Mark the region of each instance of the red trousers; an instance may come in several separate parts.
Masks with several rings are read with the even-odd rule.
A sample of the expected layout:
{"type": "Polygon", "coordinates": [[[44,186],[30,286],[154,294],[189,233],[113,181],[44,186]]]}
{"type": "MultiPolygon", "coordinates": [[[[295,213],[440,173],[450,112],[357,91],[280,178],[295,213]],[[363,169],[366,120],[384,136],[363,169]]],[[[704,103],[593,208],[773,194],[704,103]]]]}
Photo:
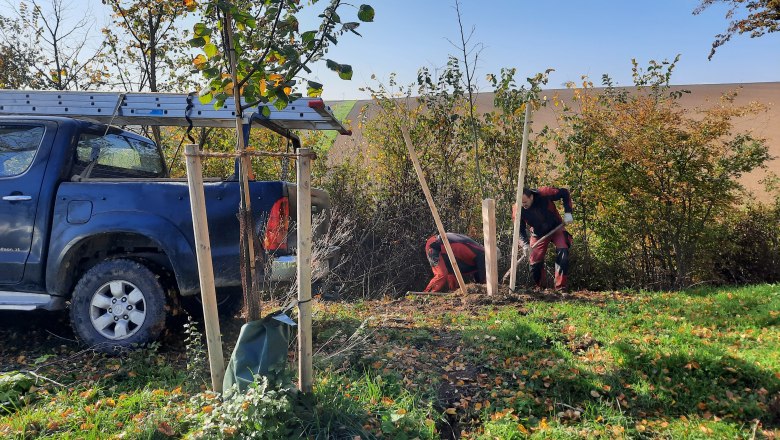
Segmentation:
{"type": "Polygon", "coordinates": [[[542,240],[534,236],[530,236],[530,244],[533,248],[529,260],[530,269],[532,277],[537,287],[546,287],[546,281],[544,275],[544,259],[549,243],[552,242],[556,248],[555,277],[555,289],[565,289],[567,281],[569,258],[570,237],[566,231],[562,228],[551,236],[542,240]]]}

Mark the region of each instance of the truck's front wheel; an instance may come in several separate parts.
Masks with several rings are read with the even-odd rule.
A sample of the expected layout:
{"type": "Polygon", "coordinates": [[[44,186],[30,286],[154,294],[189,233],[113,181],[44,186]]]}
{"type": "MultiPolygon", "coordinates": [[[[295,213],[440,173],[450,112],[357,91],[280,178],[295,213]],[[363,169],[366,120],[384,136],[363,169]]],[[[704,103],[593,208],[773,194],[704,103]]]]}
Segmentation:
{"type": "Polygon", "coordinates": [[[90,269],[77,283],[71,300],[70,315],[74,329],[82,341],[100,351],[111,352],[121,348],[146,343],[158,337],[164,325],[165,313],[165,296],[163,288],[154,273],[136,261],[117,259],[102,262],[90,269]]]}

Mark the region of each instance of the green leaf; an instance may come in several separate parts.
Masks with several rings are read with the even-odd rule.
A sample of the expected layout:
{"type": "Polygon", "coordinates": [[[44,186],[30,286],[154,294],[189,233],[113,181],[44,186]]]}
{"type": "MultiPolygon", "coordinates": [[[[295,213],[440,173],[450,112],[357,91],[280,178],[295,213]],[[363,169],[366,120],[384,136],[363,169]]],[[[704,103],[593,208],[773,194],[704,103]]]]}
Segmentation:
{"type": "Polygon", "coordinates": [[[306,31],[308,32],[304,32],[301,36],[302,42],[305,44],[310,42],[314,40],[316,35],[316,31],[306,31]]]}
{"type": "Polygon", "coordinates": [[[217,53],[217,49],[216,45],[212,43],[209,43],[204,46],[203,47],[204,53],[210,58],[214,57],[217,53]]]}
{"type": "Polygon", "coordinates": [[[352,67],[349,65],[343,64],[341,65],[340,66],[339,73],[339,77],[344,80],[351,80],[353,73],[352,67]]]}
{"type": "Polygon", "coordinates": [[[199,101],[202,105],[206,105],[212,101],[214,97],[211,91],[209,91],[204,94],[199,95],[199,101]]]}
{"type": "Polygon", "coordinates": [[[364,4],[360,6],[358,13],[358,20],[365,22],[373,22],[375,14],[374,9],[369,5],[364,4]]]}
{"type": "Polygon", "coordinates": [[[195,47],[203,47],[206,43],[206,42],[205,38],[201,37],[195,37],[197,38],[190,39],[188,42],[190,46],[195,47]]]}
{"type": "Polygon", "coordinates": [[[265,105],[261,107],[261,112],[264,117],[270,117],[271,113],[271,112],[270,108],[266,105],[265,105]]]}
{"type": "Polygon", "coordinates": [[[330,59],[326,59],[326,67],[330,69],[339,73],[341,69],[341,65],[330,59]]]}
{"type": "Polygon", "coordinates": [[[307,96],[310,97],[320,97],[322,93],[323,89],[323,85],[320,83],[312,81],[308,81],[307,96]]]}
{"type": "Polygon", "coordinates": [[[292,30],[296,32],[299,30],[299,23],[297,19],[294,15],[290,15],[286,20],[286,23],[288,27],[292,30]]]}
{"type": "Polygon", "coordinates": [[[213,78],[220,76],[220,71],[218,67],[211,67],[213,68],[208,68],[203,70],[202,73],[203,76],[208,79],[213,78]]]}
{"type": "Polygon", "coordinates": [[[195,37],[196,36],[210,36],[212,33],[212,29],[208,27],[203,23],[196,23],[193,28],[195,37]]]}
{"type": "Polygon", "coordinates": [[[284,110],[287,106],[288,103],[286,99],[286,95],[284,95],[285,99],[278,99],[273,103],[274,107],[278,110],[284,110]]]}

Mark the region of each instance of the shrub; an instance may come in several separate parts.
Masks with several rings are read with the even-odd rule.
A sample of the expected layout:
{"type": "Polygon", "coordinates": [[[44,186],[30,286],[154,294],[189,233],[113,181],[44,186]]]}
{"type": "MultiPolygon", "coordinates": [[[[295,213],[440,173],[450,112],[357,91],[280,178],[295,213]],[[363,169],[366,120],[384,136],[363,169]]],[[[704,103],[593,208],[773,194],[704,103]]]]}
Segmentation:
{"type": "MultiPolygon", "coordinates": [[[[764,107],[755,103],[744,106],[734,106],[734,93],[724,96],[718,105],[692,114],[681,108],[678,101],[684,91],[672,90],[669,83],[675,62],[651,63],[645,72],[634,63],[634,90],[614,87],[608,75],[603,78],[604,91],[596,91],[588,81],[575,91],[574,99],[577,109],[566,108],[561,117],[562,127],[552,135],[563,158],[560,169],[561,178],[570,187],[577,202],[579,223],[575,228],[575,235],[581,234],[582,254],[593,260],[588,263],[614,270],[613,281],[614,285],[655,288],[678,288],[711,278],[712,262],[705,253],[720,242],[715,221],[735,208],[743,189],[737,180],[741,175],[765,164],[769,157],[765,142],[746,133],[732,134],[732,122],[734,118],[762,111],[764,107]]],[[[596,278],[579,280],[587,284],[596,278]]]]}

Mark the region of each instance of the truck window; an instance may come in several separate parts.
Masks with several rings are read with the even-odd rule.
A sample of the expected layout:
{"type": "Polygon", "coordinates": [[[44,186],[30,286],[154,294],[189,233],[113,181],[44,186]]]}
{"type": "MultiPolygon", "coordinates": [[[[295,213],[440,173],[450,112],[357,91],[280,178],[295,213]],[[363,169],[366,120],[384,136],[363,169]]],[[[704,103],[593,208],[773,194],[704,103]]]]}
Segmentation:
{"type": "Polygon", "coordinates": [[[0,178],[5,177],[13,177],[24,173],[29,167],[39,147],[45,130],[43,126],[21,125],[0,125],[0,178]]]}
{"type": "Polygon", "coordinates": [[[92,168],[86,173],[86,177],[103,178],[136,177],[164,177],[164,166],[155,144],[122,135],[112,134],[102,135],[98,134],[84,133],[80,138],[76,150],[76,173],[82,173],[87,168],[92,168]]]}

